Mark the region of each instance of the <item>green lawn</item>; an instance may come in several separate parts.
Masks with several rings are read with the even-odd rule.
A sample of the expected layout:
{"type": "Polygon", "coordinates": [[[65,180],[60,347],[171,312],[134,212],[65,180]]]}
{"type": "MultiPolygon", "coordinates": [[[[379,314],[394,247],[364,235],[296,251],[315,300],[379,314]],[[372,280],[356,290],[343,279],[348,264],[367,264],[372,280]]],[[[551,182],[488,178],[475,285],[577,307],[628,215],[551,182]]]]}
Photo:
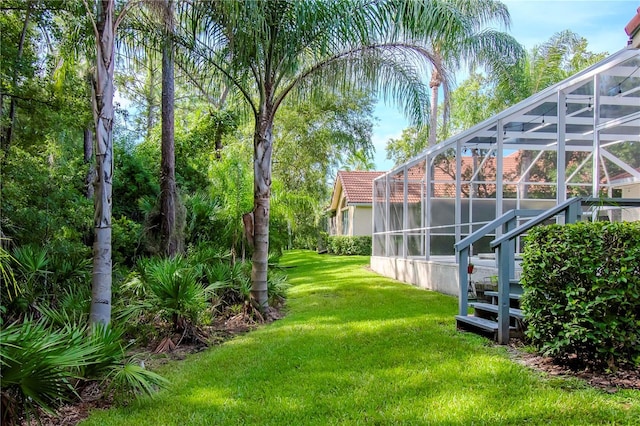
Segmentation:
{"type": "Polygon", "coordinates": [[[244,424],[267,425],[340,425],[367,424],[387,425],[554,424],[640,424],[640,391],[622,391],[612,394],[590,388],[576,380],[548,379],[510,360],[503,348],[493,346],[485,339],[455,330],[456,299],[422,290],[381,277],[367,270],[368,257],[338,257],[295,251],[285,254],[282,264],[287,266],[293,286],[289,292],[288,313],[284,319],[182,361],[165,365],[160,372],[172,382],[171,387],[154,398],[132,403],[129,407],[94,413],[85,424],[104,425],[229,425],[244,424]]]}

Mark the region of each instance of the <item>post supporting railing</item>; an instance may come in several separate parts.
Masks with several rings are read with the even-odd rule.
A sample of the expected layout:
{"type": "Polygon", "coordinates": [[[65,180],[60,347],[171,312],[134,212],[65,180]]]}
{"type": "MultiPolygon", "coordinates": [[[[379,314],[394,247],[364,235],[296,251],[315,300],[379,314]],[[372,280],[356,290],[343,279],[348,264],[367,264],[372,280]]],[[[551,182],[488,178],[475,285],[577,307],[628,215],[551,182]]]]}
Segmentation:
{"type": "Polygon", "coordinates": [[[515,251],[516,239],[530,229],[554,217],[563,215],[565,224],[575,223],[581,219],[583,206],[595,207],[602,206],[627,207],[640,207],[640,199],[583,198],[575,197],[564,202],[538,215],[519,227],[510,230],[500,237],[491,242],[490,247],[496,251],[499,260],[498,291],[499,314],[498,343],[507,345],[509,337],[509,299],[510,281],[514,278],[515,262],[515,251]]]}
{"type": "MultiPolygon", "coordinates": [[[[466,316],[468,309],[468,292],[469,284],[468,269],[471,245],[493,232],[501,226],[504,232],[508,232],[517,226],[518,218],[535,216],[541,212],[538,210],[529,210],[519,209],[508,211],[501,216],[488,223],[470,235],[460,241],[454,245],[458,259],[459,295],[459,315],[466,316]]],[[[514,275],[515,271],[511,270],[508,274],[514,275]]]]}

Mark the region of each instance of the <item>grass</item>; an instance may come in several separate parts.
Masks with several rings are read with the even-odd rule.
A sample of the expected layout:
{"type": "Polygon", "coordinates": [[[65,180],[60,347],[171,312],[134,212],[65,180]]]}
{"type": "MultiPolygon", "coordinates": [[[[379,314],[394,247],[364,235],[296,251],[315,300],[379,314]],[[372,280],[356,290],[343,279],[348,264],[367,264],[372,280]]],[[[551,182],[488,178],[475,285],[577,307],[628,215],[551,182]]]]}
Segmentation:
{"type": "Polygon", "coordinates": [[[172,382],[170,388],[155,397],[134,402],[128,407],[93,413],[85,425],[370,425],[562,424],[640,424],[640,392],[627,390],[612,394],[590,388],[576,379],[548,379],[510,360],[504,348],[492,346],[485,338],[455,331],[456,299],[385,279],[365,269],[369,258],[320,256],[312,252],[293,251],[286,254],[282,263],[287,266],[292,286],[289,293],[288,314],[284,319],[182,361],[168,364],[159,371],[172,382]]]}

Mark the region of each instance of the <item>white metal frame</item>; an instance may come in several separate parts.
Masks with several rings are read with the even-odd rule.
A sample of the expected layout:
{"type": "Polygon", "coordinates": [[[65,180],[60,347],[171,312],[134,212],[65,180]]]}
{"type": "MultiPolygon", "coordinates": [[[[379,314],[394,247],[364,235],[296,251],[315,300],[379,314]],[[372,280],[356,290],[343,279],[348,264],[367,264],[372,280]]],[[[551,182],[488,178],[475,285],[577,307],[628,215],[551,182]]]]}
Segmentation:
{"type": "Polygon", "coordinates": [[[616,184],[616,175],[624,174],[624,183],[640,183],[640,158],[625,161],[616,154],[617,149],[631,144],[640,145],[640,50],[627,47],[589,68],[544,90],[459,134],[425,150],[420,154],[376,179],[374,185],[385,184],[386,199],[381,201],[374,198],[374,203],[384,202],[385,223],[376,223],[377,208],[373,207],[374,237],[385,237],[384,252],[372,254],[390,257],[417,257],[408,251],[408,235],[421,232],[424,238],[423,246],[418,256],[428,259],[433,251],[430,238],[446,226],[456,242],[487,221],[474,221],[474,206],[482,197],[474,196],[473,190],[483,184],[495,187],[495,217],[502,215],[508,203],[515,199],[515,208],[521,208],[521,203],[532,203],[537,201],[520,197],[521,188],[528,186],[549,187],[555,195],[554,202],[558,205],[568,198],[568,191],[594,197],[605,194],[610,196],[616,184]],[[450,150],[455,151],[456,176],[448,184],[455,185],[455,211],[451,224],[437,226],[433,221],[437,196],[434,192],[435,185],[442,182],[431,179],[438,156],[450,150]],[[531,151],[534,157],[530,165],[514,181],[505,177],[504,160],[507,153],[515,151],[531,151]],[[539,159],[547,152],[555,152],[556,176],[555,182],[531,181],[527,176],[539,159]],[[482,149],[485,155],[478,159],[479,165],[469,180],[461,176],[463,153],[472,149],[482,149]],[[409,228],[409,205],[418,205],[409,186],[420,184],[420,228],[409,228]],[[402,229],[391,229],[391,204],[396,202],[402,193],[402,229]],[[495,159],[495,180],[483,180],[478,173],[490,157],[495,159]],[[419,168],[422,174],[419,182],[410,178],[410,170],[419,168]],[[402,243],[397,250],[392,250],[393,236],[402,236],[402,243]],[[508,195],[508,189],[516,188],[516,199],[508,195]],[[462,194],[462,187],[468,185],[470,196],[462,194]],[[567,159],[567,155],[578,155],[579,160],[567,159]],[[466,213],[470,219],[465,223],[462,218],[466,213]]]}

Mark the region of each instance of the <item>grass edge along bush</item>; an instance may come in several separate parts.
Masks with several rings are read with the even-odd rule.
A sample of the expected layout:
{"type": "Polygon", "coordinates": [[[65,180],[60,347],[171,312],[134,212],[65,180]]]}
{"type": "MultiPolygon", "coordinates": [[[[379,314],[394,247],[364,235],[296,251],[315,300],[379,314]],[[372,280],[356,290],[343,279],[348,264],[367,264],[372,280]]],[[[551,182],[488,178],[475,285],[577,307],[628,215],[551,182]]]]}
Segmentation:
{"type": "Polygon", "coordinates": [[[583,363],[592,363],[601,368],[613,369],[622,365],[640,365],[640,222],[610,223],[606,222],[543,226],[532,229],[527,237],[523,256],[521,281],[524,289],[522,304],[527,324],[526,335],[534,346],[545,355],[564,360],[576,355],[583,363]]]}
{"type": "Polygon", "coordinates": [[[372,236],[329,236],[327,240],[327,248],[329,253],[339,255],[362,255],[367,256],[371,255],[372,245],[372,236]]]}

